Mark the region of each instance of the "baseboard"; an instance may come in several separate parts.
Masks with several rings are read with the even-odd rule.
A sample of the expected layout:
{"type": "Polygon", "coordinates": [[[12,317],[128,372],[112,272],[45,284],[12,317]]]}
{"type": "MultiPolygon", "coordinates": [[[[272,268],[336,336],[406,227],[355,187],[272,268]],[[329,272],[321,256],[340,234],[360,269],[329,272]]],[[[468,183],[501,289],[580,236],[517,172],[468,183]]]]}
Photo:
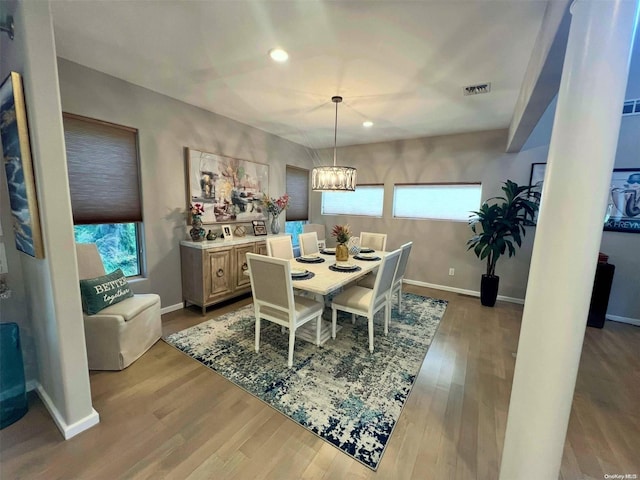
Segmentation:
{"type": "Polygon", "coordinates": [[[631,324],[631,325],[640,326],[640,319],[636,319],[627,317],[625,317],[614,315],[607,314],[605,319],[617,322],[631,324]]]}
{"type": "Polygon", "coordinates": [[[92,413],[80,420],[72,424],[67,424],[47,393],[40,383],[36,382],[36,390],[41,400],[49,412],[58,428],[62,434],[65,440],[67,440],[99,423],[99,414],[92,408],[92,413]]]}
{"type": "Polygon", "coordinates": [[[185,307],[183,303],[178,303],[176,304],[161,308],[160,312],[162,316],[163,313],[164,314],[179,310],[185,307]]]}
{"type": "MultiPolygon", "coordinates": [[[[403,283],[446,291],[477,297],[480,297],[480,292],[476,291],[441,285],[418,281],[414,280],[404,279],[403,283]]],[[[517,298],[500,295],[498,295],[497,298],[499,300],[522,305],[524,304],[524,299],[517,298]]]]}

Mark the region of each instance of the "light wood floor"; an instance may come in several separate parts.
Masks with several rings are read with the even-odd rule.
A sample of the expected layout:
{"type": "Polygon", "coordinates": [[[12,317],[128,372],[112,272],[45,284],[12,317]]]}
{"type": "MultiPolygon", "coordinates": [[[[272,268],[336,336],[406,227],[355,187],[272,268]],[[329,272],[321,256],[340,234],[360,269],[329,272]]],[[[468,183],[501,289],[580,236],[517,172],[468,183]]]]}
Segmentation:
{"type": "MultiPolygon", "coordinates": [[[[406,290],[451,301],[376,473],[370,470],[210,370],[161,341],[133,365],[121,372],[91,372],[91,384],[94,408],[100,413],[100,424],[65,442],[37,396],[31,395],[29,412],[22,420],[0,431],[1,479],[117,479],[121,478],[230,479],[462,479],[497,479],[504,434],[522,307],[500,302],[494,309],[482,307],[476,298],[410,286],[406,290]]],[[[560,479],[603,479],[605,474],[640,473],[640,328],[608,321],[603,329],[587,329],[560,479]]],[[[242,300],[209,312],[203,319],[197,311],[176,311],[163,317],[164,333],[171,333],[247,304],[249,299],[242,300]]]]}

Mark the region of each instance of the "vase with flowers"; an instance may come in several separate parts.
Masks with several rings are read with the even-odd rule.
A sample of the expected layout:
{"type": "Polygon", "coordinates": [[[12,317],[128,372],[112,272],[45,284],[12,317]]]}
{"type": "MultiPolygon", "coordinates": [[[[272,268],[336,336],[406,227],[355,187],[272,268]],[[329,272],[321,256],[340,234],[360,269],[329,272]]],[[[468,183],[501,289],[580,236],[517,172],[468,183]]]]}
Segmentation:
{"type": "Polygon", "coordinates": [[[271,232],[274,234],[278,234],[280,231],[280,224],[278,220],[278,216],[288,207],[290,198],[286,193],[280,197],[276,199],[264,195],[262,199],[262,203],[265,207],[268,213],[272,215],[271,226],[271,232]]]}
{"type": "Polygon", "coordinates": [[[335,237],[337,242],[335,254],[336,258],[336,262],[347,262],[349,257],[349,251],[347,246],[351,233],[349,225],[335,225],[332,230],[331,234],[335,237]]]}
{"type": "Polygon", "coordinates": [[[204,213],[204,205],[200,203],[194,203],[190,205],[191,221],[192,227],[189,232],[190,236],[193,241],[203,241],[205,237],[206,233],[204,228],[202,228],[202,216],[204,213]]]}

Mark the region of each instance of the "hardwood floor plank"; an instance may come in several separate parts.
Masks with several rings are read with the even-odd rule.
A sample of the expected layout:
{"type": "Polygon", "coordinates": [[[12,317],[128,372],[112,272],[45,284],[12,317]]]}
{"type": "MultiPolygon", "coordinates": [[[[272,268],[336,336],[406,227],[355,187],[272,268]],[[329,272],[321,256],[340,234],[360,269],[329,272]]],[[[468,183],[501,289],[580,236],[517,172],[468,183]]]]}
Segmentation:
{"type": "MultiPolygon", "coordinates": [[[[498,302],[494,308],[482,307],[477,298],[408,285],[405,291],[446,299],[450,302],[376,473],[372,471],[206,367],[161,341],[123,372],[90,372],[93,406],[100,413],[100,424],[65,442],[42,403],[33,392],[29,396],[30,409],[23,419],[0,431],[0,478],[5,479],[185,479],[368,479],[426,479],[495,480],[498,475],[522,312],[521,305],[498,302]]],[[[601,479],[605,473],[640,473],[640,417],[637,407],[640,394],[640,328],[608,321],[603,329],[587,328],[560,474],[562,480],[601,479]]],[[[163,316],[164,334],[172,333],[249,304],[251,298],[243,298],[201,315],[199,309],[179,310],[163,316]]]]}

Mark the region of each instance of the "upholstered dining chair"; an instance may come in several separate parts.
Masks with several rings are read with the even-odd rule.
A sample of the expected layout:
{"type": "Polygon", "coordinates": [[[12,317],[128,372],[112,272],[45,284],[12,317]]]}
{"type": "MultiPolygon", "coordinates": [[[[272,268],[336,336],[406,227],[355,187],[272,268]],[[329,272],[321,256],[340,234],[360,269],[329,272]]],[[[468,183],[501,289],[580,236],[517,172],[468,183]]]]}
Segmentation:
{"type": "Polygon", "coordinates": [[[300,297],[293,294],[290,265],[288,260],[263,256],[249,252],[246,256],[249,267],[255,314],[255,350],[259,353],[261,319],[267,320],[289,329],[289,336],[288,367],[292,368],[296,329],[311,320],[316,320],[316,345],[320,346],[321,320],[324,304],[309,298],[300,297]]]}
{"type": "Polygon", "coordinates": [[[391,311],[390,295],[394,277],[401,253],[399,249],[390,253],[383,258],[373,289],[357,285],[351,287],[334,297],[331,304],[332,312],[332,339],[336,338],[337,316],[338,309],[352,314],[352,321],[358,315],[367,317],[368,321],[369,351],[373,353],[374,349],[374,326],[373,322],[375,314],[384,307],[384,334],[387,335],[391,311]]]}
{"type": "MultiPolygon", "coordinates": [[[[83,312],[89,370],[123,370],[145,353],[162,335],[160,307],[160,297],[155,294],[134,294],[133,296],[105,308],[92,316],[83,312]]],[[[88,244],[78,243],[76,247],[79,277],[82,280],[105,276],[105,270],[96,244],[92,243],[88,244]]]]}
{"type": "Polygon", "coordinates": [[[268,256],[287,260],[294,258],[294,256],[291,238],[288,234],[283,236],[271,237],[267,237],[266,241],[267,245],[267,250],[268,256]]]}
{"type": "MultiPolygon", "coordinates": [[[[402,314],[402,289],[404,276],[412,246],[412,241],[404,244],[400,247],[401,253],[400,258],[393,282],[392,288],[390,294],[392,298],[397,291],[398,295],[398,312],[402,314]]],[[[375,274],[369,274],[360,281],[359,280],[358,285],[373,289],[375,282],[375,274]]]]}
{"type": "Polygon", "coordinates": [[[366,232],[360,232],[360,248],[370,248],[379,251],[385,251],[386,248],[387,234],[366,232]]]}
{"type": "Polygon", "coordinates": [[[319,244],[319,248],[324,248],[326,245],[326,230],[324,224],[303,224],[303,233],[316,232],[319,244]]]}
{"type": "Polygon", "coordinates": [[[307,233],[303,233],[298,235],[300,245],[301,255],[305,256],[319,253],[318,238],[316,232],[309,232],[307,233]]]}

